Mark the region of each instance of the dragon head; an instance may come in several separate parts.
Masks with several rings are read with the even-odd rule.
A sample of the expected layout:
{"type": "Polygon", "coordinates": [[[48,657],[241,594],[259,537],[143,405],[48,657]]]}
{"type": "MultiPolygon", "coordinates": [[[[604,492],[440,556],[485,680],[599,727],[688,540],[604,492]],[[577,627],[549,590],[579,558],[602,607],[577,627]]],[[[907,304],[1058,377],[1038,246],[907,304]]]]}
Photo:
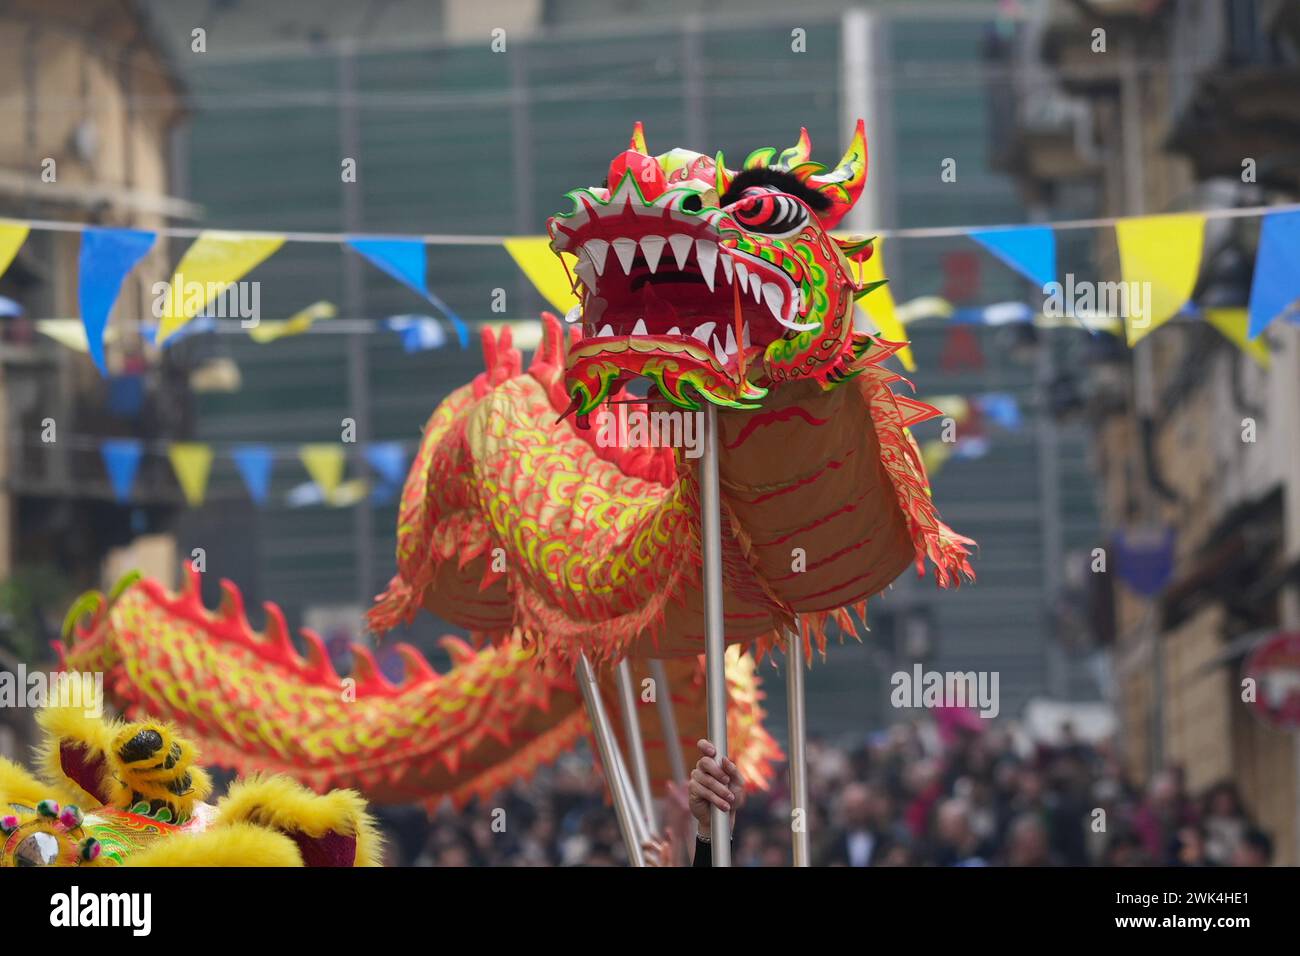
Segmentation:
{"type": "Polygon", "coordinates": [[[700,407],[689,390],[718,405],[752,409],[775,385],[794,380],[815,380],[828,389],[852,376],[854,349],[852,301],[870,289],[855,281],[850,260],[862,261],[871,255],[871,239],[840,240],[829,233],[862,193],[868,158],[861,120],[846,154],[833,170],[810,161],[811,145],[804,129],[795,145],[780,152],[770,147],[751,152],[740,171],[727,170],[721,152],[715,158],[680,148],[650,156],[638,122],[628,148],[611,162],[606,185],[570,191],[573,208],[547,221],[552,250],[577,256],[575,289],[581,302],[565,319],[582,323],[582,335],[569,350],[565,384],[575,412],[585,416],[632,378],[647,377],[667,400],[687,410],[700,407]]]}

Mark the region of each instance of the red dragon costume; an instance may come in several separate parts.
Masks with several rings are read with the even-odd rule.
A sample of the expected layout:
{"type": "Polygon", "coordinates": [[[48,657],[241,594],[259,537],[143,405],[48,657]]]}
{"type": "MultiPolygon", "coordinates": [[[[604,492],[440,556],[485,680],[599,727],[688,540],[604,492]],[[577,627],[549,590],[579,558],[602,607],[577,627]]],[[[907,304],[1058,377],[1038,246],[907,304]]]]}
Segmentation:
{"type": "MultiPolygon", "coordinates": [[[[838,238],[829,233],[862,192],[868,156],[860,122],[846,154],[832,170],[812,162],[806,131],[789,150],[759,149],[735,172],[717,158],[681,149],[650,155],[639,123],[627,150],[613,159],[606,183],[570,192],[571,207],[547,223],[553,250],[574,259],[573,280],[581,305],[561,321],[545,315],[542,343],[526,368],[508,333],[483,335],[486,369],[434,409],[403,490],[398,527],[397,574],[369,614],[372,629],[381,633],[426,608],[475,634],[478,647],[451,639],[452,669],[439,675],[411,648],[402,648],[408,673],[399,685],[386,681],[365,649],[356,649],[354,699],[347,700],[317,638],[306,633],[308,655],[300,656],[273,604],[263,635],[249,628],[233,585],[216,615],[202,608],[193,582],[178,597],[152,581],[134,584],[114,600],[98,600],[66,649],[67,667],[104,670],[108,695],[129,712],[172,719],[217,763],[288,774],[318,789],[347,785],[380,802],[485,796],[569,748],[589,730],[573,678],[579,653],[600,664],[629,658],[640,681],[651,658],[666,659],[683,746],[704,734],[703,609],[697,468],[681,450],[599,440],[607,403],[618,403],[622,417],[691,415],[703,400],[718,406],[726,636],[729,652],[730,751],[748,778],[763,784],[778,750],[763,729],[753,662],[798,623],[805,641],[823,646],[830,622],[855,633],[852,615],[910,565],[932,564],[941,587],[971,576],[966,539],[940,522],[910,426],[939,412],[892,389],[902,379],[883,365],[902,346],[854,329],[854,301],[875,287],[855,279],[854,263],[871,256],[871,240],[838,238]],[[624,387],[638,377],[653,384],[646,400],[634,400],[624,387]]],[[[653,777],[666,779],[665,742],[654,717],[643,717],[653,777]]]]}

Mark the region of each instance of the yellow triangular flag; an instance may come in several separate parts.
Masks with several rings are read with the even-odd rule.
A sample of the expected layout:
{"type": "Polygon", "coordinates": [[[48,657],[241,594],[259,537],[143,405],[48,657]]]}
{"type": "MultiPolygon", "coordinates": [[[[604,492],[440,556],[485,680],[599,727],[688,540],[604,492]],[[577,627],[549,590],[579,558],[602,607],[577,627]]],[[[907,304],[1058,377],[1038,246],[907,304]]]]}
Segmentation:
{"type": "Polygon", "coordinates": [[[36,321],[36,330],[67,348],[83,353],[89,353],[89,346],[85,330],[84,322],[80,319],[42,319],[36,321]]]}
{"type": "Polygon", "coordinates": [[[562,318],[579,302],[577,296],[573,293],[569,277],[577,259],[564,253],[570,270],[567,274],[559,258],[549,247],[550,239],[543,237],[511,237],[504,241],[505,248],[538,291],[559,313],[562,318]]]}
{"type": "Polygon", "coordinates": [[[345,451],[341,445],[334,443],[305,444],[299,448],[299,457],[309,474],[321,491],[325,499],[329,499],[342,480],[345,464],[345,451]]]}
{"type": "Polygon", "coordinates": [[[30,227],[25,223],[9,222],[0,222],[0,277],[6,272],[27,237],[30,227]]]}
{"type": "Polygon", "coordinates": [[[1267,342],[1263,336],[1252,339],[1248,337],[1249,318],[1248,309],[1243,308],[1211,308],[1204,311],[1205,319],[1228,339],[1254,360],[1261,368],[1268,369],[1271,363],[1271,357],[1267,342]]]}
{"type": "Polygon", "coordinates": [[[170,282],[156,341],[161,344],[197,314],[230,283],[236,282],[275,252],[285,241],[282,235],[256,235],[219,231],[203,231],[184,254],[170,282]]]}
{"type": "Polygon", "coordinates": [[[921,400],[938,409],[943,417],[950,418],[958,424],[964,424],[970,417],[970,402],[962,395],[927,395],[921,400]]]}
{"type": "Polygon", "coordinates": [[[369,493],[369,482],[362,478],[356,478],[339,484],[332,494],[326,495],[326,503],[332,507],[348,507],[356,504],[365,498],[369,493]]]}
{"type": "MultiPolygon", "coordinates": [[[[897,315],[895,303],[890,286],[886,284],[870,292],[857,302],[857,306],[867,315],[883,339],[893,342],[907,342],[908,338],[903,326],[897,315]]],[[[885,279],[883,260],[884,237],[875,237],[873,255],[861,267],[861,281],[867,284],[885,279]]],[[[908,345],[896,353],[906,370],[915,372],[916,365],[911,349],[908,345]]],[[[853,264],[855,279],[859,268],[853,264]]]]}
{"type": "Polygon", "coordinates": [[[932,479],[940,472],[953,452],[953,445],[939,440],[932,440],[924,443],[921,448],[922,461],[928,477],[932,479]]]}
{"type": "Polygon", "coordinates": [[[319,301],[299,311],[286,320],[278,321],[262,321],[249,330],[249,338],[260,344],[265,344],[282,338],[307,332],[316,321],[333,318],[337,315],[337,309],[334,304],[327,301],[319,301]]]}
{"type": "Polygon", "coordinates": [[[1178,313],[1191,297],[1200,269],[1204,234],[1205,216],[1197,214],[1179,214],[1119,220],[1115,227],[1121,265],[1122,280],[1128,284],[1128,314],[1124,316],[1128,342],[1131,346],[1178,313]]]}
{"type": "Polygon", "coordinates": [[[939,296],[922,296],[896,306],[895,313],[898,320],[904,327],[913,321],[926,318],[938,318],[947,319],[951,318],[955,311],[955,307],[947,300],[939,296]]]}
{"type": "Polygon", "coordinates": [[[168,456],[188,504],[192,507],[199,507],[204,501],[213,455],[211,447],[200,443],[172,443],[168,451],[168,456]]]}

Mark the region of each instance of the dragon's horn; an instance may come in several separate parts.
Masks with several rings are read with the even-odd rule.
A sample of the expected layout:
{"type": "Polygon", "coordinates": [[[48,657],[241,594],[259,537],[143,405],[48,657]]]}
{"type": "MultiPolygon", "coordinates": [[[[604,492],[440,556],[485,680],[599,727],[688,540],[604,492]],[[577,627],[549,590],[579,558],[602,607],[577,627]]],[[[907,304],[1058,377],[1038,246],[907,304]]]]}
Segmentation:
{"type": "Polygon", "coordinates": [[[801,127],[799,138],[794,145],[782,151],[773,165],[783,169],[789,169],[802,164],[811,157],[811,145],[809,136],[806,128],[801,127]]]}
{"type": "Polygon", "coordinates": [[[868,159],[864,122],[860,118],[847,151],[836,167],[828,172],[818,172],[807,176],[804,182],[823,193],[831,202],[831,207],[818,215],[824,228],[833,228],[855,203],[862,192],[867,173],[868,159]]]}
{"type": "Polygon", "coordinates": [[[720,150],[716,155],[715,160],[715,191],[719,197],[723,196],[729,188],[733,177],[726,168],[723,154],[720,150]]]}
{"type": "Polygon", "coordinates": [[[629,142],[629,149],[645,155],[649,155],[644,134],[643,125],[641,121],[636,121],[629,142]]]}

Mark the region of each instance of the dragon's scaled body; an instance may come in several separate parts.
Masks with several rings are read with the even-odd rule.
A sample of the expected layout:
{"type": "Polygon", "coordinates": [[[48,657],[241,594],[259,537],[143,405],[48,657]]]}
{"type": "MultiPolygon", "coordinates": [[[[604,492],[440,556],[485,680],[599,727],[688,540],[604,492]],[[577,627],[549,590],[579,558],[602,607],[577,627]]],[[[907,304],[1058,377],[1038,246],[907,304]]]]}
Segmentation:
{"type": "MultiPolygon", "coordinates": [[[[576,255],[575,285],[581,304],[566,320],[544,315],[542,342],[526,368],[507,331],[482,334],[486,369],[432,412],[403,491],[397,533],[397,574],[369,614],[370,626],[381,634],[424,608],[474,634],[479,648],[449,638],[452,669],[438,675],[414,649],[399,646],[407,673],[400,684],[387,682],[365,648],[355,648],[354,686],[335,674],[318,638],[305,631],[306,657],[296,651],[278,609],[268,604],[264,633],[251,630],[233,585],[216,614],[203,608],[193,579],[178,596],[150,581],[134,584],[79,624],[65,652],[68,668],[105,671],[108,696],[130,714],[151,713],[177,722],[219,764],[285,773],[314,787],[351,786],[378,802],[483,797],[571,747],[589,729],[573,673],[579,653],[602,665],[629,659],[638,690],[653,658],[664,659],[683,747],[705,732],[698,464],[677,448],[628,446],[630,416],[694,413],[702,399],[717,406],[727,643],[730,751],[750,781],[766,782],[778,750],[762,727],[754,659],[799,623],[806,640],[824,641],[830,621],[855,632],[851,614],[913,563],[946,587],[971,574],[967,540],[940,522],[910,426],[939,412],[893,390],[901,379],[883,364],[901,346],[853,329],[853,301],[873,288],[855,280],[853,263],[871,255],[871,240],[834,238],[829,232],[856,200],[867,174],[861,123],[843,160],[831,171],[811,161],[806,132],[792,148],[757,150],[734,172],[721,159],[679,149],[651,157],[638,123],[628,150],[613,159],[606,184],[570,193],[573,208],[548,223],[555,251],[576,255]],[[624,386],[638,377],[654,384],[646,401],[632,399],[624,386]],[[611,427],[606,402],[622,409],[611,427]]],[[[659,721],[643,704],[640,720],[655,780],[666,779],[668,763],[659,721]]],[[[616,712],[611,667],[601,667],[603,697],[616,712]]]]}
{"type": "MultiPolygon", "coordinates": [[[[277,606],[265,604],[266,627],[259,633],[248,624],[238,588],[223,581],[223,604],[213,613],[202,605],[197,573],[189,571],[182,592],[174,594],[152,579],[131,584],[120,596],[101,601],[75,625],[62,652],[68,670],[104,673],[105,696],[131,718],[147,715],[171,721],[199,744],[209,762],[240,771],[284,774],[323,792],[336,787],[354,788],[376,803],[463,801],[489,795],[566,752],[591,731],[572,671],[543,660],[516,640],[477,650],[456,637],[442,639],[453,665],[440,675],[413,646],[394,645],[404,661],[405,677],[397,685],[384,678],[368,648],[353,646],[353,671],[346,680],[334,670],[319,635],[303,630],[305,655],[298,652],[277,606]]],[[[728,667],[731,696],[730,729],[745,773],[760,785],[771,776],[771,761],[781,754],[764,729],[752,659],[734,656],[728,667]]],[[[672,661],[669,677],[681,747],[691,748],[705,728],[702,670],[697,660],[672,661]]],[[[643,708],[641,723],[656,781],[668,779],[670,766],[653,706],[643,708]]],[[[607,674],[601,687],[611,714],[618,714],[613,682],[607,674]]],[[[638,691],[648,670],[635,668],[638,691]]]]}

